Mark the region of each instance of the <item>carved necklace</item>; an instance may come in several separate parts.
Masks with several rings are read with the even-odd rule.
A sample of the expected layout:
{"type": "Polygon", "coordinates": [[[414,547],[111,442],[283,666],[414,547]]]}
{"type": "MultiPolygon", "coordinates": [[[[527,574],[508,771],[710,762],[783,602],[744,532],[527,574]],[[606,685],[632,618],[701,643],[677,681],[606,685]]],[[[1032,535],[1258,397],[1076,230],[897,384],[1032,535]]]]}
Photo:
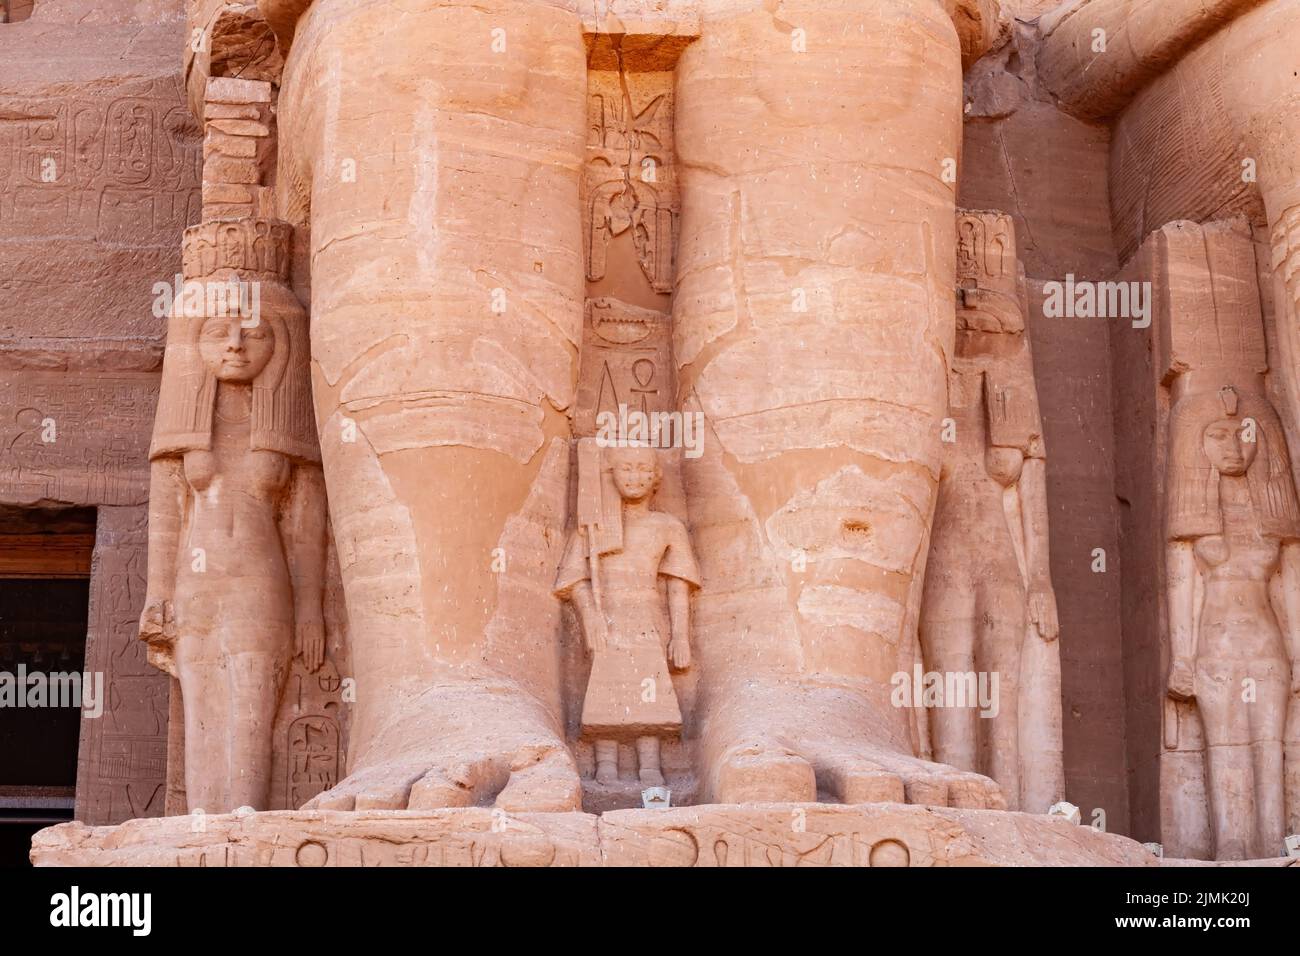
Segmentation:
{"type": "Polygon", "coordinates": [[[242,424],[250,420],[251,414],[251,400],[246,390],[242,389],[235,393],[228,391],[218,392],[215,411],[218,420],[227,424],[242,424]],[[237,410],[233,415],[229,413],[229,408],[232,404],[237,410]],[[223,397],[227,398],[224,402],[223,397]]]}

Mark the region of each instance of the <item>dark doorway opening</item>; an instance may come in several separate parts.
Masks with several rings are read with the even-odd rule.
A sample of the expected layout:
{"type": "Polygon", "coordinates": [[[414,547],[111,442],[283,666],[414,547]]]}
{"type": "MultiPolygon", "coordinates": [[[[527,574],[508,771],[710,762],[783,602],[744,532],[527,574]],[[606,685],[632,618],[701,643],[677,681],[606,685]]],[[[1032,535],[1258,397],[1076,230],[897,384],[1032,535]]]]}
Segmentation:
{"type": "Polygon", "coordinates": [[[0,866],[26,866],[31,837],[40,828],[73,819],[81,716],[77,691],[84,670],[91,560],[95,531],[94,509],[41,510],[0,508],[0,866]]]}

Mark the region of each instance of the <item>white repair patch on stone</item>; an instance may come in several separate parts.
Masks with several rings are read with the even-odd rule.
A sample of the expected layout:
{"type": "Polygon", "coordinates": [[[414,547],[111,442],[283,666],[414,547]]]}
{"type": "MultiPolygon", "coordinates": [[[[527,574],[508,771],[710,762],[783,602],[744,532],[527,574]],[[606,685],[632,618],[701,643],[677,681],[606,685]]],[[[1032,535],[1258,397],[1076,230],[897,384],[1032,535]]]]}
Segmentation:
{"type": "Polygon", "coordinates": [[[801,589],[797,606],[799,614],[810,623],[822,627],[850,627],[867,633],[879,635],[891,643],[897,643],[906,609],[895,600],[879,592],[832,585],[817,585],[801,589]]]}
{"type": "Polygon", "coordinates": [[[799,492],[766,521],[767,536],[784,561],[792,561],[802,555],[810,564],[820,560],[855,559],[890,572],[911,573],[924,538],[933,486],[926,478],[914,471],[892,474],[887,480],[868,475],[856,466],[846,466],[811,489],[799,492]]]}
{"type": "Polygon", "coordinates": [[[532,459],[543,443],[543,410],[536,405],[470,393],[433,393],[387,403],[371,411],[357,412],[358,426],[380,455],[398,451],[439,446],[464,446],[499,452],[523,464],[532,459]]]}

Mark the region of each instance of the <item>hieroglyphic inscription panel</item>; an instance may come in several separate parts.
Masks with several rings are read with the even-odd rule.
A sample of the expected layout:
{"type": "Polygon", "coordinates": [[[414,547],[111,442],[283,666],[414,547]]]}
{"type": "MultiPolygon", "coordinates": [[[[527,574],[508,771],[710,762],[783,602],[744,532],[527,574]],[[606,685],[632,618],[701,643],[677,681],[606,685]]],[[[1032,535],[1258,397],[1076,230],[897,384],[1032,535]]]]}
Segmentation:
{"type": "Polygon", "coordinates": [[[167,735],[169,678],[147,663],[144,644],[137,639],[138,622],[145,598],[146,506],[99,507],[92,575],[85,668],[89,673],[102,673],[105,698],[101,717],[83,716],[77,778],[76,818],[90,824],[113,824],[133,818],[163,814],[167,735]]]}

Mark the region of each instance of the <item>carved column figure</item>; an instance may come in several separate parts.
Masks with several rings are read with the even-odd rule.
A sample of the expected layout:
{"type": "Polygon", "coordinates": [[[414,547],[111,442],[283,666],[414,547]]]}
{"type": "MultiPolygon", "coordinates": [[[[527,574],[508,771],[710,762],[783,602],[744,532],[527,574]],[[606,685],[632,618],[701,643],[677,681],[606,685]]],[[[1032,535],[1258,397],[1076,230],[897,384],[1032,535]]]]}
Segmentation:
{"type": "Polygon", "coordinates": [[[321,594],[324,582],[326,507],[311,405],[306,314],[286,283],[291,227],[268,219],[207,222],[186,230],[183,247],[185,285],[170,314],[162,386],[152,445],[147,596],[139,627],[153,663],[179,679],[184,701],[186,789],[190,811],[225,812],[241,806],[268,808],[273,724],[291,659],[300,654],[309,670],[319,669],[325,653],[321,594]]]}
{"type": "Polygon", "coordinates": [[[690,593],[700,586],[700,574],[684,522],[670,514],[650,508],[662,471],[657,452],[648,447],[599,448],[595,439],[582,439],[579,452],[579,518],[558,571],[554,593],[575,603],[593,662],[582,711],[582,734],[595,742],[596,780],[607,785],[617,780],[617,746],[620,740],[636,740],[640,783],[647,787],[664,785],[660,764],[660,740],[681,734],[682,715],[668,669],[686,670],[690,663],[690,593]],[[660,590],[661,578],[667,586],[667,612],[660,590]]]}
{"type": "Polygon", "coordinates": [[[1204,739],[1205,769],[1215,859],[1255,859],[1278,854],[1285,831],[1283,748],[1288,699],[1297,689],[1295,664],[1300,647],[1300,520],[1284,434],[1276,411],[1264,395],[1217,383],[1212,375],[1178,398],[1171,415],[1167,520],[1167,586],[1171,655],[1167,692],[1175,700],[1193,701],[1204,739]]]}
{"type": "Polygon", "coordinates": [[[1151,582],[1163,595],[1161,688],[1151,687],[1162,707],[1161,794],[1161,841],[1170,856],[1227,859],[1275,857],[1282,849],[1288,803],[1294,813],[1297,793],[1286,793],[1284,749],[1300,728],[1287,728],[1287,710],[1297,688],[1294,665],[1300,645],[1300,517],[1287,441],[1273,395],[1278,393],[1259,289],[1261,247],[1244,220],[1200,224],[1173,222],[1150,235],[1121,277],[1151,276],[1154,296],[1151,343],[1134,346],[1152,376],[1157,414],[1152,476],[1161,494],[1159,544],[1164,560],[1151,582]]]}
{"type": "Polygon", "coordinates": [[[1025,330],[1023,291],[1012,220],[1001,213],[958,211],[958,295],[956,352],[949,375],[950,421],[944,435],[944,454],[920,624],[920,637],[925,667],[944,675],[944,686],[974,688],[977,694],[964,701],[943,700],[928,713],[935,760],[987,774],[999,783],[1011,808],[1043,812],[1063,795],[1058,620],[1048,561],[1045,455],[1031,356],[1025,330]]]}

